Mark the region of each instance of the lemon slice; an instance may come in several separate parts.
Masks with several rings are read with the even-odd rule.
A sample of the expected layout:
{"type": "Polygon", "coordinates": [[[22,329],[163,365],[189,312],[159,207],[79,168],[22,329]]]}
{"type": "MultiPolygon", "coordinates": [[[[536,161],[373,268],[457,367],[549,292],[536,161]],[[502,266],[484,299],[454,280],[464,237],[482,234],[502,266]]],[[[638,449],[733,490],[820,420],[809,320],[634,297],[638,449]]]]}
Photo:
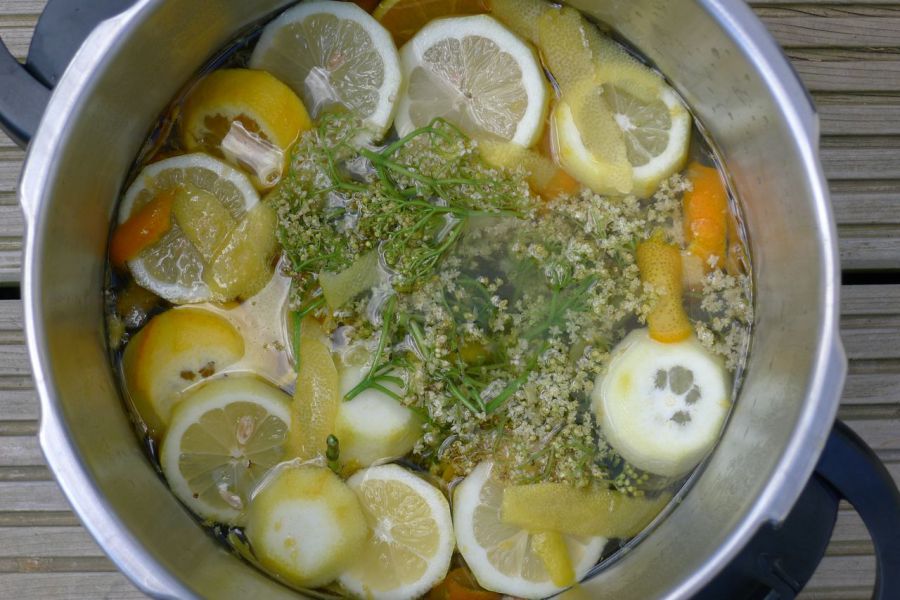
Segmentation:
{"type": "MultiPolygon", "coordinates": [[[[167,159],[151,164],[143,169],[126,192],[119,210],[119,222],[124,223],[130,216],[159,195],[188,187],[195,193],[211,196],[225,208],[231,219],[238,221],[259,202],[258,195],[247,176],[228,164],[203,153],[195,153],[167,159]]],[[[213,294],[203,279],[205,264],[204,256],[175,221],[158,241],[147,247],[127,263],[135,279],[141,286],[174,303],[182,304],[209,301],[213,294]]],[[[219,229],[214,223],[192,223],[197,231],[219,229]]]]}
{"type": "Polygon", "coordinates": [[[609,107],[625,141],[627,158],[632,167],[633,192],[644,197],[652,195],[662,180],[683,167],[687,158],[691,129],[691,117],[677,94],[656,75],[643,66],[630,62],[617,62],[600,71],[602,97],[609,107]]]}
{"type": "Polygon", "coordinates": [[[370,536],[355,563],[339,577],[339,582],[356,597],[389,600],[413,599],[419,597],[446,576],[454,548],[453,529],[448,501],[440,491],[420,478],[396,465],[383,465],[360,471],[346,482],[357,495],[369,526],[370,536]]]}
{"type": "Polygon", "coordinates": [[[300,587],[317,587],[331,582],[355,560],[368,535],[366,521],[356,496],[340,478],[327,468],[308,465],[297,466],[287,464],[278,468],[254,496],[248,512],[246,533],[254,554],[263,566],[300,587]]]}
{"type": "Polygon", "coordinates": [[[590,151],[585,144],[578,124],[575,119],[572,108],[565,100],[560,100],[554,109],[551,119],[553,151],[561,166],[576,179],[599,194],[621,195],[631,192],[633,187],[632,178],[633,169],[627,161],[625,145],[620,132],[613,119],[612,115],[602,109],[594,113],[591,125],[599,135],[607,138],[607,142],[601,151],[595,153],[590,151]]]}
{"type": "Polygon", "coordinates": [[[180,308],[164,312],[155,317],[133,337],[126,348],[123,359],[123,368],[129,395],[137,411],[152,433],[161,433],[169,422],[172,411],[186,389],[232,365],[244,355],[245,345],[240,333],[227,319],[209,311],[192,308],[180,308]]]}
{"type": "Polygon", "coordinates": [[[434,20],[424,27],[401,50],[400,57],[407,89],[398,106],[396,126],[402,136],[438,117],[442,117],[455,124],[471,137],[493,137],[527,147],[532,145],[541,134],[547,110],[548,88],[537,57],[532,49],[492,17],[478,15],[434,20]]]}
{"type": "MultiPolygon", "coordinates": [[[[484,462],[477,466],[454,490],[453,517],[458,549],[481,586],[488,590],[523,598],[536,599],[550,596],[564,589],[552,581],[541,557],[534,547],[533,534],[519,527],[503,523],[501,519],[504,484],[491,476],[492,463],[484,462]]],[[[602,537],[563,536],[576,580],[583,578],[599,559],[607,540],[602,537]]]]}
{"type": "Polygon", "coordinates": [[[184,105],[180,125],[182,142],[188,151],[202,150],[227,159],[253,176],[254,183],[259,187],[271,187],[280,180],[287,158],[287,151],[301,133],[311,127],[310,119],[301,101],[290,88],[267,72],[247,69],[221,69],[209,74],[190,93],[184,105]]]}
{"type": "Polygon", "coordinates": [[[682,168],[687,158],[691,125],[690,115],[675,92],[653,73],[641,65],[618,61],[599,70],[596,79],[579,82],[556,108],[553,120],[556,148],[560,162],[571,174],[598,193],[609,194],[631,193],[644,197],[651,196],[662,180],[682,168]]]}
{"type": "Polygon", "coordinates": [[[171,488],[181,501],[202,518],[229,524],[238,524],[242,519],[252,493],[264,475],[284,457],[290,421],[289,397],[273,386],[249,376],[215,379],[192,392],[177,405],[161,448],[160,457],[162,469],[171,488]]]}
{"type": "Polygon", "coordinates": [[[614,348],[607,372],[597,379],[592,394],[593,408],[604,434],[610,445],[635,467],[651,473],[672,477],[682,475],[697,465],[716,443],[731,406],[729,377],[720,357],[710,354],[694,336],[680,342],[664,343],[654,340],[646,329],[639,329],[632,332],[614,348]]]}
{"type": "MultiPolygon", "coordinates": [[[[369,387],[351,399],[339,403],[335,423],[335,432],[341,444],[341,459],[346,464],[366,467],[376,463],[400,458],[411,451],[422,434],[422,421],[415,413],[395,398],[406,395],[405,375],[400,369],[386,374],[391,379],[382,379],[377,387],[369,387]]],[[[361,382],[370,370],[372,357],[370,353],[364,364],[342,364],[340,371],[340,397],[343,398],[361,382]]]]}
{"type": "Polygon", "coordinates": [[[390,127],[401,83],[400,66],[396,48],[389,32],[362,9],[350,2],[319,1],[303,3],[286,11],[266,27],[250,59],[250,67],[269,71],[299,94],[313,117],[317,117],[328,105],[343,105],[355,112],[379,137],[390,127]]]}

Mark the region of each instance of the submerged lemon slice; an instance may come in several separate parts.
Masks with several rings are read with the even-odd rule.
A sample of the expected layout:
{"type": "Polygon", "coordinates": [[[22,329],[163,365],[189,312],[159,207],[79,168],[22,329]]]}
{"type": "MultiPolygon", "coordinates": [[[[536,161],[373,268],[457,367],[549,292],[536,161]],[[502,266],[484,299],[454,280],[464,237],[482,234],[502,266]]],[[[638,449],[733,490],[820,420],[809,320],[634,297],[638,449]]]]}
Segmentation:
{"type": "Polygon", "coordinates": [[[225,158],[253,175],[255,184],[261,187],[270,187],[280,180],[286,161],[287,151],[301,133],[311,127],[310,119],[301,101],[289,87],[267,72],[247,69],[224,69],[215,71],[203,79],[191,92],[185,102],[181,122],[181,141],[189,151],[202,150],[225,158]]]}
{"type": "Polygon", "coordinates": [[[580,580],[599,559],[607,538],[563,536],[569,557],[560,556],[557,548],[542,547],[539,551],[535,549],[534,534],[517,526],[504,523],[501,518],[504,484],[491,476],[492,463],[484,462],[474,469],[454,491],[453,519],[458,548],[481,586],[492,591],[528,599],[549,597],[565,587],[554,582],[545,562],[555,571],[568,557],[576,580],[580,580]]]}
{"type": "Polygon", "coordinates": [[[351,2],[318,1],[302,3],[286,11],[266,27],[251,57],[250,67],[270,72],[300,95],[312,116],[316,117],[326,108],[333,105],[342,105],[350,109],[368,125],[376,136],[382,135],[390,126],[401,83],[401,76],[397,51],[390,34],[370,15],[351,2]]]}
{"type": "Polygon", "coordinates": [[[162,445],[160,456],[163,471],[172,490],[185,504],[201,517],[222,523],[237,524],[242,520],[251,495],[265,474],[284,458],[290,421],[289,397],[278,389],[254,377],[238,376],[214,380],[196,389],[177,406],[162,445]]]}
{"type": "Polygon", "coordinates": [[[348,484],[358,497],[369,526],[370,535],[355,563],[339,577],[339,582],[356,597],[389,600],[413,599],[419,597],[446,576],[454,546],[453,529],[448,502],[440,491],[420,478],[396,465],[383,465],[360,471],[348,480],[348,484]]]}
{"type": "Polygon", "coordinates": [[[127,263],[137,283],[169,301],[178,304],[203,302],[212,299],[213,293],[203,277],[207,261],[219,239],[215,232],[225,233],[259,202],[259,197],[247,176],[228,164],[203,153],[194,153],[170,158],[151,164],[143,169],[126,192],[119,210],[119,223],[124,223],[133,214],[162,194],[179,194],[186,197],[174,200],[171,225],[157,241],[141,250],[139,254],[127,263]],[[216,205],[219,210],[209,210],[216,205]]]}
{"type": "Polygon", "coordinates": [[[472,137],[490,137],[513,142],[526,147],[531,146],[540,136],[545,119],[548,99],[547,84],[534,51],[495,19],[485,15],[437,19],[423,28],[401,49],[401,62],[407,85],[407,92],[400,101],[396,119],[396,127],[402,136],[442,116],[472,137]]]}

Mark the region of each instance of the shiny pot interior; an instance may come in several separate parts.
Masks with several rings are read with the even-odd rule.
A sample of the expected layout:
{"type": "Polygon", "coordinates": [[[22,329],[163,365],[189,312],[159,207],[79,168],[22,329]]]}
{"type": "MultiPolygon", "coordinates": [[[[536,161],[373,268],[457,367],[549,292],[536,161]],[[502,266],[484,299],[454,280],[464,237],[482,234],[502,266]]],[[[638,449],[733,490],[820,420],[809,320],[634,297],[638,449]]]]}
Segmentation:
{"type": "MultiPolygon", "coordinates": [[[[721,153],[743,205],[755,270],[756,319],[752,350],[741,395],[721,443],[683,502],[643,541],[593,578],[583,589],[592,597],[629,598],[687,597],[717,572],[763,522],[784,517],[813,469],[836,411],[845,367],[836,333],[837,257],[833,222],[817,154],[817,121],[808,97],[764,28],[740,0],[572,0],[571,5],[613,26],[662,70],[689,103],[721,153]]],[[[273,598],[297,596],[230,554],[203,531],[170,492],[144,454],[121,403],[105,345],[102,295],[107,232],[124,179],[140,146],[164,107],[205,61],[243,29],[290,2],[283,0],[196,0],[192,2],[142,1],[125,13],[101,25],[83,46],[56,90],[30,151],[19,192],[28,223],[24,289],[28,339],[43,411],[40,437],[47,459],[77,512],[111,558],[142,590],[159,597],[273,598]]]]}

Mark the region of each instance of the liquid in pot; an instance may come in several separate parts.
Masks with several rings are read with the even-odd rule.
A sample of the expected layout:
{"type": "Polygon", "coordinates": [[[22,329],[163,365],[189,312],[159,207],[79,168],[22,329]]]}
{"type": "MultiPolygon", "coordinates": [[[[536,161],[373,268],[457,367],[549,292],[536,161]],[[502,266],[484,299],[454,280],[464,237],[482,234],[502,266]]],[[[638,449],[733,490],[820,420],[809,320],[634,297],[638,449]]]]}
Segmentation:
{"type": "Polygon", "coordinates": [[[178,498],[221,542],[286,585],[327,595],[384,598],[542,598],[575,584],[644,532],[664,513],[714,446],[737,394],[752,324],[750,268],[736,202],[710,144],[675,91],[634,52],[573,9],[537,0],[386,0],[370,14],[352,2],[299,3],[226,51],[166,112],[138,161],[111,236],[108,317],[111,353],[127,403],[154,464],[178,498]]]}

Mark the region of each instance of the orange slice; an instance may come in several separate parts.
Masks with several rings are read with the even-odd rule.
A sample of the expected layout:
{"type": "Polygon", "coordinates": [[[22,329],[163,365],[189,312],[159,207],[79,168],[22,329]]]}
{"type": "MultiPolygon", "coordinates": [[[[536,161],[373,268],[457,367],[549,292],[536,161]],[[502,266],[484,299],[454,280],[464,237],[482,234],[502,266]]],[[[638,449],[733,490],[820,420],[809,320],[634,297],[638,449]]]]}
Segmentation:
{"type": "Polygon", "coordinates": [[[391,33],[398,48],[406,43],[416,32],[433,19],[449,16],[471,15],[485,13],[487,8],[483,0],[383,0],[372,15],[391,33]]]}

